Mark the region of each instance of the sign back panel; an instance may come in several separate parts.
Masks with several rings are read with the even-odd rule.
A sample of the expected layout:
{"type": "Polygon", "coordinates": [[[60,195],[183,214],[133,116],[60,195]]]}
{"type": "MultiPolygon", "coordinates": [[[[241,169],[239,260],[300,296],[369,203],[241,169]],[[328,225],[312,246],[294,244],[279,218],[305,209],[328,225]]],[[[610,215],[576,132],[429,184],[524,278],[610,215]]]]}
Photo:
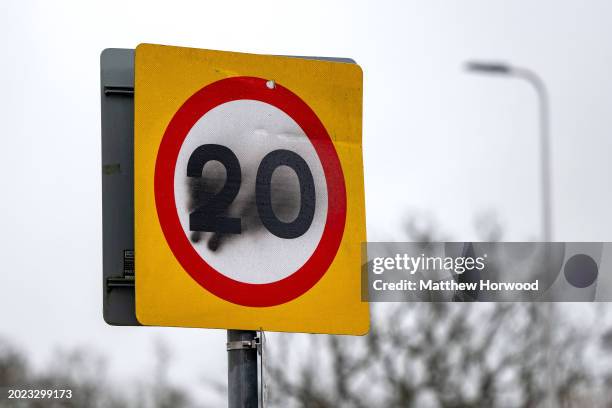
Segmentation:
{"type": "Polygon", "coordinates": [[[102,283],[103,291],[103,318],[109,325],[139,325],[135,315],[134,271],[134,244],[133,159],[134,105],[133,98],[134,76],[134,50],[110,48],[104,50],[100,55],[101,88],[102,209],[103,223],[103,269],[102,283]]]}
{"type": "Polygon", "coordinates": [[[347,334],[362,334],[368,331],[368,304],[361,301],[360,274],[360,244],[366,240],[362,153],[361,149],[362,71],[356,64],[141,44],[136,50],[135,81],[135,242],[138,270],[136,274],[136,315],[141,324],[150,325],[347,334]]]}

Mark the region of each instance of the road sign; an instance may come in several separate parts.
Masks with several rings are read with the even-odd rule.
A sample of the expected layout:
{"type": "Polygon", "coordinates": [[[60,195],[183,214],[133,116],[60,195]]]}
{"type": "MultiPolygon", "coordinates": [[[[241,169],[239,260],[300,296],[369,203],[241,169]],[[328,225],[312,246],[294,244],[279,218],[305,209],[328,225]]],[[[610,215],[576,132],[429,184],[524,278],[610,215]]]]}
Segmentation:
{"type": "Polygon", "coordinates": [[[136,316],[142,324],[153,325],[350,334],[362,334],[368,331],[368,304],[361,301],[360,243],[366,241],[361,131],[362,72],[356,64],[142,44],[136,49],[135,72],[135,121],[134,160],[136,284],[136,316]]]}

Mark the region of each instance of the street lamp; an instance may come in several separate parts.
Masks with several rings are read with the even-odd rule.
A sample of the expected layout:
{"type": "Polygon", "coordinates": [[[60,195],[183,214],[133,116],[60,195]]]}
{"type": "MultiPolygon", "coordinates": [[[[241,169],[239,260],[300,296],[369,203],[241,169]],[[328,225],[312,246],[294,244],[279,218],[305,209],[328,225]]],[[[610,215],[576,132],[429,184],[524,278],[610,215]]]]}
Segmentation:
{"type": "MultiPolygon", "coordinates": [[[[548,94],[543,80],[534,72],[528,69],[512,66],[508,64],[497,62],[469,61],[466,65],[466,69],[471,72],[494,75],[503,75],[525,80],[533,86],[538,96],[539,102],[539,108],[541,171],[542,207],[542,233],[544,242],[552,242],[552,226],[550,159],[549,112],[548,94]]],[[[548,363],[549,380],[548,385],[547,406],[552,407],[558,405],[554,394],[555,374],[552,362],[553,356],[549,356],[548,363]]],[[[548,303],[547,311],[548,315],[546,327],[548,345],[552,344],[552,322],[554,313],[552,303],[548,303]]],[[[548,245],[546,245],[544,259],[549,260],[548,245]]]]}
{"type": "Polygon", "coordinates": [[[513,66],[505,63],[496,62],[468,61],[465,68],[470,72],[493,75],[500,75],[518,78],[525,80],[533,86],[538,96],[539,102],[540,153],[541,157],[541,178],[542,200],[542,233],[544,242],[550,242],[552,239],[552,216],[551,193],[550,150],[549,121],[549,109],[548,94],[544,83],[540,77],[534,72],[528,69],[513,66]]]}

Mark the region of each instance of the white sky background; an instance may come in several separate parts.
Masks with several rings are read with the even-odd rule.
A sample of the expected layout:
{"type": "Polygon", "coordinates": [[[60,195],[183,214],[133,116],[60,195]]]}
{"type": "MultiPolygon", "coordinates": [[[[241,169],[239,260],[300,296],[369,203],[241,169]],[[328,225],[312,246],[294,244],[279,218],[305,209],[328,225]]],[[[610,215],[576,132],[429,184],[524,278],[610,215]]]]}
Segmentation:
{"type": "Polygon", "coordinates": [[[112,370],[122,376],[140,376],[152,367],[153,338],[161,337],[171,344],[176,362],[172,378],[194,384],[203,377],[226,380],[225,332],[188,329],[115,328],[104,325],[101,308],[101,208],[99,54],[106,47],[131,47],[147,42],[259,53],[353,57],[364,68],[364,149],[369,240],[403,239],[401,223],[409,211],[432,215],[447,234],[458,240],[475,239],[474,216],[490,209],[498,214],[508,240],[536,239],[540,228],[540,203],[536,96],[526,83],[511,79],[468,75],[461,68],[468,58],[499,59],[532,68],[545,79],[551,94],[554,228],[556,240],[612,241],[612,194],[609,184],[612,119],[612,3],[606,0],[544,1],[382,1],[236,2],[17,1],[0,1],[1,144],[0,155],[0,253],[3,259],[0,276],[0,332],[28,351],[38,364],[49,360],[55,347],[87,346],[112,355],[112,370]]]}

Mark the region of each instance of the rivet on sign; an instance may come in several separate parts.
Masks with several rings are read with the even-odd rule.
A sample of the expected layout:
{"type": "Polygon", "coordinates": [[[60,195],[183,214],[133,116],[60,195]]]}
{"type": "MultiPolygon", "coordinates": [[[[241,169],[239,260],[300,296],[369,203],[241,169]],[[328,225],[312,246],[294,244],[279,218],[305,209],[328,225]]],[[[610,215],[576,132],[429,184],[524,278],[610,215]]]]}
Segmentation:
{"type": "Polygon", "coordinates": [[[267,88],[272,89],[276,88],[275,87],[275,81],[273,80],[268,80],[266,83],[267,88]]]}

